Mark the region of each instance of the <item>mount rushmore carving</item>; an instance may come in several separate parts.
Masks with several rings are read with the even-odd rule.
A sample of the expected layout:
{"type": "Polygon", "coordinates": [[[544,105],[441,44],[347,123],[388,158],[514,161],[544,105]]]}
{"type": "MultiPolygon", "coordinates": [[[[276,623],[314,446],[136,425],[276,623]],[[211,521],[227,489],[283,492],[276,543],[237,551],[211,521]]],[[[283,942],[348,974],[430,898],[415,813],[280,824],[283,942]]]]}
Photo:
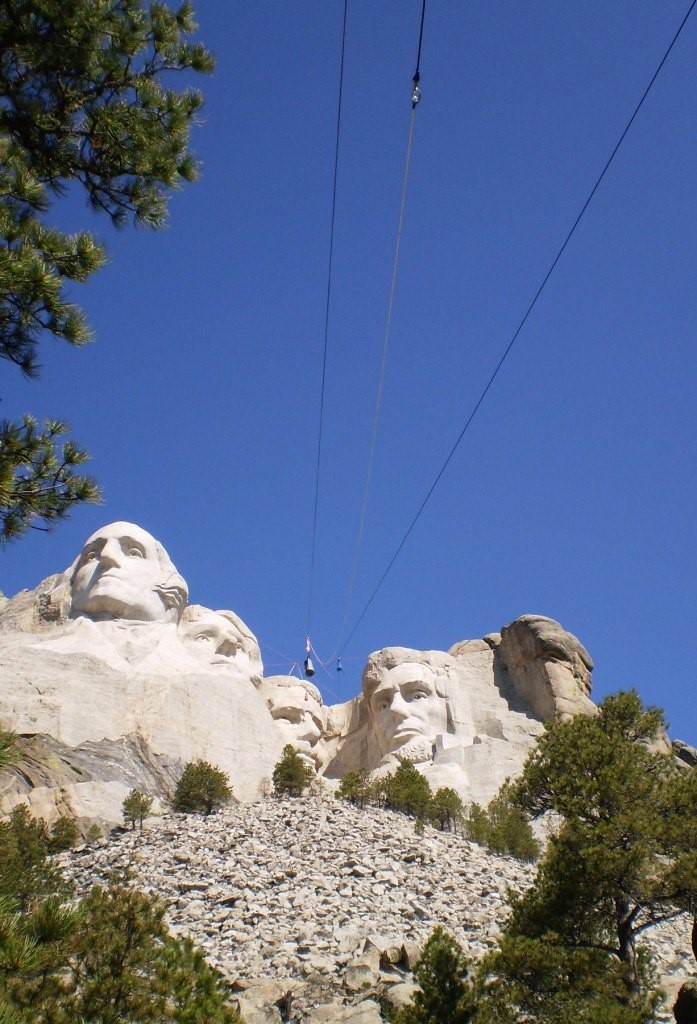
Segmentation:
{"type": "Polygon", "coordinates": [[[325,706],[318,687],[296,676],[264,676],[260,647],[253,633],[234,612],[188,604],[188,587],[162,545],[138,525],[118,521],[93,533],[70,568],[0,604],[0,727],[20,734],[23,754],[19,769],[0,783],[0,812],[5,812],[22,799],[49,820],[65,812],[84,822],[120,820],[123,796],[135,786],[165,799],[186,762],[203,757],[228,771],[237,799],[256,799],[287,742],[326,780],[339,780],[348,770],[391,771],[404,757],[415,764],[433,786],[452,785],[466,801],[488,801],[505,778],[516,773],[547,719],[595,711],[590,698],[592,661],[580,642],[552,619],[526,614],[498,633],[458,643],[447,652],[387,648],[368,656],[360,695],[343,704],[325,706]]]}

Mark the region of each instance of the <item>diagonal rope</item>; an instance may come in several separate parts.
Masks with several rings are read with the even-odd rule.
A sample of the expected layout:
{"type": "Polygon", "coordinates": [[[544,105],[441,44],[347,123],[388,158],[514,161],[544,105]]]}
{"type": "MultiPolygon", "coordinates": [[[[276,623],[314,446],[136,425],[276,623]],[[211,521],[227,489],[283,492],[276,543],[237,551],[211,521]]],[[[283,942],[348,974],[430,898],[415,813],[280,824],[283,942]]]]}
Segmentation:
{"type": "Polygon", "coordinates": [[[345,648],[368,611],[422,514],[498,375],[575,232],[634,122],[696,5],[697,0],[693,0],[689,8],[658,65],[641,97],[575,220],[559,249],[535,294],[464,425],[383,573],[340,650],[338,654],[345,648]]]}
{"type": "Polygon", "coordinates": [[[321,460],[326,384],[327,359],[334,244],[340,137],[343,94],[345,50],[348,0],[344,0],[339,83],[335,144],[330,232],[324,328],[322,372],[317,451],[316,460],[315,486],[309,582],[307,625],[306,633],[310,636],[313,599],[318,514],[321,460]]]}

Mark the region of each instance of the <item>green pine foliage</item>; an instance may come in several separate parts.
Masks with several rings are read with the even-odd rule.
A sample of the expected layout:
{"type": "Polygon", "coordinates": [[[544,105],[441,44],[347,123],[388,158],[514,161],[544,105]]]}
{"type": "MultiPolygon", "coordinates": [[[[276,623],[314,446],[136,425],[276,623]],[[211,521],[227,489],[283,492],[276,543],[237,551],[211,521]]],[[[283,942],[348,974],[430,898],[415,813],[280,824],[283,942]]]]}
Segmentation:
{"type": "Polygon", "coordinates": [[[508,934],[503,937],[498,950],[485,959],[479,970],[480,982],[476,1024],[516,1024],[523,1019],[540,1024],[653,1024],[658,1003],[656,993],[647,985],[647,993],[640,999],[628,1001],[626,970],[622,964],[599,949],[574,948],[562,945],[551,936],[541,939],[508,934]]]}
{"type": "Polygon", "coordinates": [[[348,772],[342,779],[335,796],[362,808],[368,805],[384,807],[415,817],[419,825],[419,833],[423,835],[423,826],[428,822],[442,831],[456,831],[462,825],[464,812],[462,801],[456,791],[449,787],[441,788],[433,795],[425,778],[412,763],[404,760],[393,773],[371,779],[369,772],[364,769],[358,772],[348,772]]]}
{"type": "Polygon", "coordinates": [[[8,820],[0,821],[0,896],[4,895],[14,899],[22,911],[38,899],[54,894],[65,895],[69,892],[69,887],[56,867],[47,859],[50,847],[51,839],[45,820],[32,817],[25,805],[18,805],[12,812],[8,820]]]}
{"type": "Polygon", "coordinates": [[[426,943],[421,956],[414,969],[414,976],[421,989],[414,994],[410,1004],[394,1013],[391,1018],[395,1024],[469,1024],[474,1021],[475,999],[473,987],[467,976],[468,963],[461,948],[453,938],[438,925],[426,943]]]}
{"type": "Polygon", "coordinates": [[[188,942],[183,944],[168,936],[164,920],[165,907],[155,897],[141,893],[126,884],[115,882],[107,888],[95,887],[82,903],[84,932],[90,936],[89,942],[83,942],[73,955],[71,968],[74,991],[72,1007],[76,1020],[131,1021],[142,1024],[189,1020],[224,1021],[237,1019],[224,1007],[224,989],[203,958],[188,942]]]}
{"type": "Polygon", "coordinates": [[[19,755],[19,751],[15,734],[0,729],[0,771],[11,767],[16,761],[19,755]]]}
{"type": "Polygon", "coordinates": [[[130,822],[133,831],[137,821],[142,831],[144,819],[150,814],[153,803],[153,798],[142,794],[138,789],[132,789],[124,800],[122,806],[122,812],[126,823],[130,822]]]}
{"type": "Polygon", "coordinates": [[[384,806],[388,808],[422,820],[429,819],[432,796],[428,782],[413,764],[403,759],[395,772],[387,776],[383,780],[384,806]]]}
{"type": "Polygon", "coordinates": [[[281,758],[274,768],[272,775],[274,794],[279,797],[287,796],[294,797],[300,797],[303,793],[312,783],[315,777],[315,771],[307,764],[303,760],[289,743],[283,749],[281,758]]]}
{"type": "Polygon", "coordinates": [[[540,845],[535,838],[527,815],[514,801],[511,783],[505,783],[485,810],[478,803],[471,804],[465,824],[465,831],[469,839],[495,853],[509,855],[526,862],[532,862],[539,856],[540,845]]]}
{"type": "Polygon", "coordinates": [[[77,843],[80,837],[80,832],[75,822],[71,819],[62,815],[54,823],[51,828],[47,849],[49,853],[57,853],[74,847],[77,843]]]}
{"type": "Polygon", "coordinates": [[[233,796],[228,775],[220,769],[203,760],[187,763],[177,785],[173,799],[174,810],[185,813],[204,813],[208,815],[229,801],[233,796]]]}
{"type": "MultiPolygon", "coordinates": [[[[97,502],[101,496],[94,479],[79,472],[90,456],[71,440],[62,440],[70,428],[64,421],[48,420],[40,425],[32,416],[24,415],[20,422],[0,421],[0,543],[19,536],[31,526],[38,528],[37,523],[49,524],[66,516],[74,505],[85,502],[97,502]]],[[[0,303],[2,296],[2,272],[0,267],[0,303]]],[[[2,356],[2,342],[0,336],[0,356],[2,356]]]]}
{"type": "Polygon", "coordinates": [[[86,835],[86,839],[88,843],[92,843],[96,842],[102,838],[102,831],[99,826],[94,822],[89,828],[86,835]]]}
{"type": "MultiPolygon", "coordinates": [[[[176,9],[148,0],[121,0],[117,3],[86,0],[6,0],[0,7],[0,254],[0,357],[14,363],[28,378],[38,375],[38,343],[48,335],[80,347],[92,338],[83,312],[66,296],[66,286],[84,282],[106,262],[105,251],[88,231],[68,234],[46,223],[52,204],[72,184],[81,189],[92,209],[105,212],[117,227],[131,221],[153,227],[164,225],[170,192],[196,177],[197,165],[188,148],[190,129],[201,109],[202,95],[194,88],[174,89],[164,84],[171,71],[210,72],[214,62],[203,46],[188,39],[195,30],[192,5],[187,0],[176,9]]],[[[76,503],[100,499],[96,483],[80,471],[89,455],[66,436],[68,424],[55,419],[40,425],[27,415],[20,422],[0,422],[0,542],[19,536],[30,527],[45,528],[67,515],[76,503]]]]}
{"type": "MultiPolygon", "coordinates": [[[[526,973],[530,957],[541,964],[576,964],[593,954],[593,973],[607,980],[609,1005],[618,1007],[616,1020],[649,1021],[655,992],[637,941],[643,931],[683,910],[693,913],[697,904],[697,773],[678,771],[671,757],[655,746],[663,731],[663,717],[657,709],[645,710],[634,692],[607,697],[596,716],[549,724],[512,792],[512,799],[530,814],[555,811],[561,822],[539,866],[534,887],[514,903],[501,958],[493,971],[515,987],[526,973]]],[[[548,976],[548,987],[559,994],[568,984],[563,970],[548,976]]]]}
{"type": "Polygon", "coordinates": [[[462,801],[458,793],[450,787],[444,787],[439,789],[433,794],[429,810],[429,817],[432,823],[442,831],[451,831],[455,832],[462,826],[464,815],[464,809],[462,801]]]}
{"type": "Polygon", "coordinates": [[[349,772],[344,775],[336,792],[336,797],[346,801],[360,808],[364,808],[373,798],[373,788],[368,770],[362,769],[358,772],[349,772]]]}
{"type": "Polygon", "coordinates": [[[90,1021],[101,1024],[234,1024],[240,1017],[229,1005],[229,990],[189,940],[177,940],[166,932],[164,905],[154,896],[141,893],[124,880],[113,879],[106,888],[96,887],[81,902],[65,901],[72,891],[48,856],[48,851],[58,843],[63,849],[72,823],[60,818],[50,835],[43,820],[30,818],[26,807],[20,805],[0,827],[0,1024],[73,1024],[90,1021]]]}
{"type": "Polygon", "coordinates": [[[168,935],[164,921],[165,908],[156,897],[139,892],[124,881],[112,881],[106,888],[96,886],[75,908],[53,900],[45,901],[24,914],[16,914],[10,901],[0,901],[0,1017],[16,1024],[61,1024],[76,1021],[92,1021],[106,1024],[224,1024],[240,1020],[228,1003],[229,991],[189,940],[180,941],[168,935]]]}
{"type": "Polygon", "coordinates": [[[64,903],[58,898],[50,897],[21,912],[12,897],[0,895],[0,1022],[4,1024],[55,1023],[76,1019],[65,1015],[58,1004],[67,989],[63,970],[82,921],[80,909],[64,903]]]}

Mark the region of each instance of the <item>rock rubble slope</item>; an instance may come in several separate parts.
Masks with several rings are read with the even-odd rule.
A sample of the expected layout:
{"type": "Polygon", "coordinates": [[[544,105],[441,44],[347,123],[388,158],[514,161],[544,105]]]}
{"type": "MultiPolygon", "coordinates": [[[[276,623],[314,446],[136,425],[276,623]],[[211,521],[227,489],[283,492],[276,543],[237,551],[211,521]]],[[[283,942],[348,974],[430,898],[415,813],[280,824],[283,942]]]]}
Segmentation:
{"type": "MultiPolygon", "coordinates": [[[[409,968],[435,925],[442,924],[474,959],[493,946],[506,917],[508,889],[520,893],[531,883],[535,869],[509,858],[494,856],[458,836],[429,829],[419,837],[411,819],[380,809],[360,810],[328,797],[234,805],[210,817],[174,815],[148,820],[144,831],[115,832],[105,841],[61,855],[61,863],[82,890],[128,867],[138,885],[167,901],[169,926],[177,934],[189,934],[235,987],[247,1024],[270,1024],[280,1021],[376,1023],[381,1020],[376,994],[378,982],[388,987],[397,1002],[411,992],[409,968]]],[[[659,970],[671,992],[694,973],[687,921],[680,919],[652,932],[649,942],[659,970]]]]}

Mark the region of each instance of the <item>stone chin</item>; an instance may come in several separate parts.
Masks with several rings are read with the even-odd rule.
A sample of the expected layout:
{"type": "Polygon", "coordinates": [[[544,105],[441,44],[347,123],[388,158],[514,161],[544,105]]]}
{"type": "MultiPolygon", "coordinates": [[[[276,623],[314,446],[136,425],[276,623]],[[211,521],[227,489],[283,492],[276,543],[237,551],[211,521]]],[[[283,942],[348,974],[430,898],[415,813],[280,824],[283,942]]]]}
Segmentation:
{"type": "Polygon", "coordinates": [[[415,735],[413,738],[405,740],[401,745],[395,746],[384,756],[384,760],[405,760],[411,763],[419,764],[432,761],[435,741],[420,735],[415,735]]]}

